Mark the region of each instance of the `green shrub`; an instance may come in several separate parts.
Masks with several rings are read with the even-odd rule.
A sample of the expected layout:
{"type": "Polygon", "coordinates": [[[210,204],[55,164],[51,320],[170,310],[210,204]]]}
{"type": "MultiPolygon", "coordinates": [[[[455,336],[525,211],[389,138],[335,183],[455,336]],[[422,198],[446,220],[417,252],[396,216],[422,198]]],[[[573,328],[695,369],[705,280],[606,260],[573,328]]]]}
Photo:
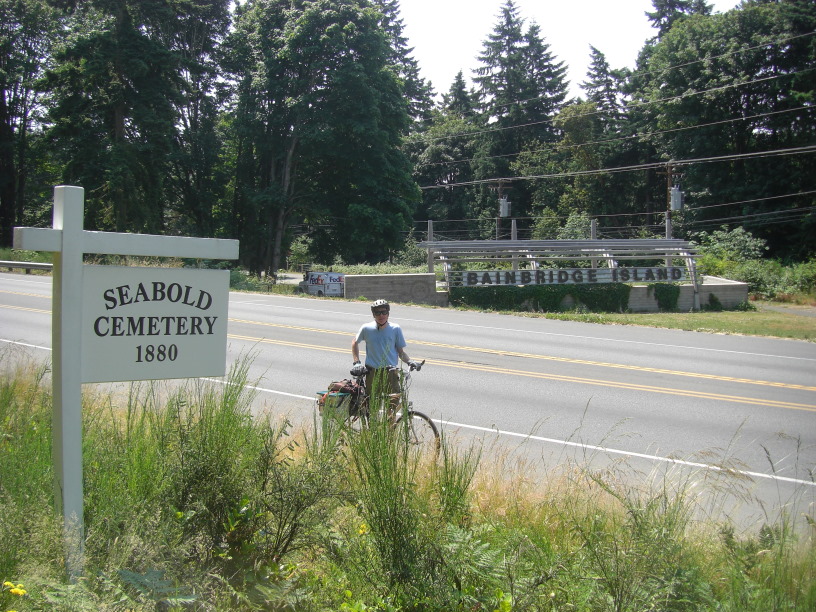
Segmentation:
{"type": "Polygon", "coordinates": [[[789,293],[812,293],[816,292],[816,258],[809,261],[795,264],[787,266],[783,269],[782,278],[779,288],[780,292],[789,293]]]}
{"type": "Polygon", "coordinates": [[[545,285],[474,287],[450,287],[450,301],[452,305],[509,311],[532,311],[555,312],[563,310],[562,303],[567,296],[571,297],[579,308],[583,307],[593,312],[622,312],[627,309],[631,286],[621,283],[611,283],[599,285],[545,285]]]}
{"type": "Polygon", "coordinates": [[[49,252],[29,251],[5,248],[0,248],[0,260],[11,261],[17,261],[41,263],[53,263],[53,253],[49,252]]]}
{"type": "Polygon", "coordinates": [[[395,254],[394,260],[395,264],[412,268],[419,267],[424,267],[427,265],[428,255],[427,251],[418,246],[418,242],[415,238],[412,230],[405,243],[402,249],[395,254]]]}
{"type": "Polygon", "coordinates": [[[777,260],[753,259],[744,259],[740,260],[721,258],[711,253],[706,253],[698,261],[698,271],[702,274],[721,277],[748,283],[749,292],[767,298],[773,298],[779,294],[810,294],[816,292],[816,260],[786,265],[777,260]]]}
{"type": "Polygon", "coordinates": [[[291,242],[287,262],[290,270],[299,270],[302,265],[308,264],[312,261],[312,257],[310,253],[311,239],[306,236],[300,236],[291,242]]]}
{"type": "Polygon", "coordinates": [[[658,307],[661,311],[666,311],[670,312],[676,310],[681,290],[679,285],[664,283],[654,283],[648,285],[647,290],[649,294],[653,293],[657,301],[658,307]]]}
{"type": "Polygon", "coordinates": [[[260,292],[290,295],[295,293],[297,289],[297,285],[286,283],[273,283],[263,278],[249,273],[245,270],[239,269],[232,269],[230,272],[230,289],[237,291],[260,292]]]}
{"type": "Polygon", "coordinates": [[[694,235],[694,241],[699,244],[699,253],[708,254],[720,259],[736,261],[744,261],[761,258],[768,248],[764,239],[756,238],[749,232],[740,227],[730,230],[725,225],[719,230],[708,232],[701,232],[694,235]]]}
{"type": "Polygon", "coordinates": [[[768,298],[772,298],[779,292],[782,282],[784,271],[782,264],[775,260],[761,260],[755,259],[736,263],[729,269],[727,278],[747,283],[749,292],[768,298]]]}
{"type": "Polygon", "coordinates": [[[428,273],[427,265],[408,265],[400,263],[381,263],[377,264],[344,264],[334,265],[330,267],[330,271],[339,273],[360,275],[373,274],[399,274],[422,273],[428,273]]]}

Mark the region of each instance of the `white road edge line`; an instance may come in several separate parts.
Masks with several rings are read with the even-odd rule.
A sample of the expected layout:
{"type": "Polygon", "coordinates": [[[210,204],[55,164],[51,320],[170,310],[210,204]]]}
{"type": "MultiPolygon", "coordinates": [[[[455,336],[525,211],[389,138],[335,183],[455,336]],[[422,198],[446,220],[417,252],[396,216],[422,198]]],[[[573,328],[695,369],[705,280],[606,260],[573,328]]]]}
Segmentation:
{"type": "Polygon", "coordinates": [[[511,437],[522,438],[547,443],[626,456],[690,467],[694,467],[713,471],[738,474],[751,477],[767,479],[807,486],[816,486],[816,482],[757,472],[724,468],[716,465],[689,461],[668,457],[640,453],[599,446],[520,433],[479,426],[465,424],[439,419],[432,419],[442,426],[450,426],[497,434],[511,437]]]}
{"type": "MultiPolygon", "coordinates": [[[[512,437],[529,439],[534,441],[597,451],[653,461],[698,468],[720,472],[729,472],[745,476],[772,480],[807,486],[816,486],[816,482],[750,471],[727,469],[714,465],[627,451],[605,447],[550,438],[490,428],[447,421],[440,419],[432,419],[442,426],[446,425],[512,437]]],[[[314,397],[299,395],[255,386],[247,385],[248,389],[310,401],[314,401],[314,397]]],[[[8,340],[0,339],[0,341],[21,346],[51,351],[51,348],[8,340]]],[[[202,378],[202,380],[226,385],[226,381],[210,378],[202,378]]]]}
{"type": "MultiPolygon", "coordinates": [[[[799,485],[816,486],[816,482],[751,471],[728,469],[715,465],[628,451],[605,447],[509,431],[448,421],[438,418],[433,420],[441,426],[449,426],[496,434],[510,437],[523,438],[539,442],[602,452],[636,458],[720,472],[731,473],[757,478],[767,479],[799,485]]],[[[247,387],[253,390],[312,401],[316,398],[247,385],[247,387]]],[[[203,380],[227,385],[226,381],[208,378],[201,379],[203,380]]]]}
{"type": "Polygon", "coordinates": [[[49,351],[53,350],[49,347],[47,347],[31,344],[15,341],[0,338],[0,342],[31,348],[39,349],[49,351]]]}

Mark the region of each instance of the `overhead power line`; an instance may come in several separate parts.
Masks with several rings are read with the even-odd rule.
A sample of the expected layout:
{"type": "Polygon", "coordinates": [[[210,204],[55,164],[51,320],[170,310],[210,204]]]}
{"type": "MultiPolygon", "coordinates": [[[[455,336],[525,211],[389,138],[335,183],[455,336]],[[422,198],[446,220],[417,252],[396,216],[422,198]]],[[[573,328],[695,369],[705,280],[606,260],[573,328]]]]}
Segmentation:
{"type": "Polygon", "coordinates": [[[796,193],[765,197],[748,200],[702,206],[692,207],[687,207],[687,210],[692,211],[708,209],[720,207],[746,204],[766,201],[769,200],[781,199],[805,195],[816,194],[816,190],[809,190],[811,191],[798,192],[796,193]]]}
{"type": "MultiPolygon", "coordinates": [[[[506,182],[563,178],[608,174],[664,168],[668,162],[654,162],[650,163],[619,167],[559,173],[543,175],[534,175],[485,179],[420,187],[424,190],[466,186],[471,186],[501,182],[506,182]]],[[[806,146],[768,151],[717,156],[671,161],[673,166],[678,167],[701,163],[710,163],[745,159],[804,154],[816,152],[816,144],[806,146]]]]}
{"type": "Polygon", "coordinates": [[[773,217],[791,217],[788,220],[801,218],[815,211],[816,211],[816,206],[803,207],[792,209],[787,209],[749,214],[745,215],[715,219],[708,219],[697,221],[689,221],[684,224],[690,226],[701,224],[713,224],[726,221],[730,222],[755,220],[773,217]]]}
{"type": "Polygon", "coordinates": [[[416,167],[423,167],[473,162],[477,160],[496,159],[520,156],[518,155],[551,151],[557,147],[561,149],[574,149],[589,146],[594,146],[645,138],[692,130],[699,129],[764,118],[786,113],[802,111],[816,111],[816,106],[799,106],[793,108],[728,119],[702,124],[639,133],[627,136],[599,140],[569,145],[563,145],[559,143],[554,143],[549,147],[499,155],[440,162],[431,162],[423,164],[417,164],[416,167]]]}
{"type": "MultiPolygon", "coordinates": [[[[741,48],[737,50],[717,55],[709,56],[687,62],[676,64],[663,68],[638,71],[636,75],[663,75],[675,69],[683,68],[719,59],[725,58],[760,49],[777,45],[782,45],[797,39],[809,37],[816,35],[816,32],[806,32],[808,33],[799,34],[785,38],[749,47],[741,48]]],[[[540,96],[506,103],[498,106],[506,106],[519,105],[540,100],[540,96]]]]}
{"type": "MultiPolygon", "coordinates": [[[[723,91],[737,87],[762,83],[785,77],[802,75],[816,70],[816,68],[807,68],[802,70],[789,72],[768,76],[746,81],[742,81],[698,91],[688,91],[676,96],[661,98],[655,100],[631,101],[627,103],[627,109],[636,109],[648,105],[674,102],[694,96],[723,91]]],[[[443,136],[417,139],[420,141],[429,143],[454,138],[466,137],[524,128],[553,123],[554,119],[546,119],[517,125],[476,130],[443,136]]],[[[601,114],[605,111],[596,110],[575,115],[574,118],[580,118],[601,114]]]]}

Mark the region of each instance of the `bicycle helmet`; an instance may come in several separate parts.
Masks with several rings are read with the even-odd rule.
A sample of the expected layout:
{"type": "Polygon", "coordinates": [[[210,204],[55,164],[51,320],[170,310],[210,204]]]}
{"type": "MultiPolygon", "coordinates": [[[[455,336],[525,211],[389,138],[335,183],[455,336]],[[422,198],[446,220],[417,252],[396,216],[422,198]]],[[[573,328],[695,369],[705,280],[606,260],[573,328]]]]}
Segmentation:
{"type": "Polygon", "coordinates": [[[380,308],[384,308],[386,311],[390,312],[390,305],[387,300],[382,299],[378,299],[372,303],[371,307],[372,313],[376,309],[380,308]]]}

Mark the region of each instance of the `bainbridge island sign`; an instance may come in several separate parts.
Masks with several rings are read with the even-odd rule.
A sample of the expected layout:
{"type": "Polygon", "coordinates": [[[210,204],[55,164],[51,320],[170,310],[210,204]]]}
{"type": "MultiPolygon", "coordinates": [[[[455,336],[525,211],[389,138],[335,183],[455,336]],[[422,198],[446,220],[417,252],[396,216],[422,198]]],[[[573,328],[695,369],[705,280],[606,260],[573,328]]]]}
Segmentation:
{"type": "Polygon", "coordinates": [[[662,282],[681,282],[689,279],[688,270],[680,267],[617,267],[613,268],[580,268],[558,269],[513,270],[471,271],[449,272],[449,284],[468,287],[505,285],[521,286],[532,285],[597,284],[607,283],[662,282]]]}

